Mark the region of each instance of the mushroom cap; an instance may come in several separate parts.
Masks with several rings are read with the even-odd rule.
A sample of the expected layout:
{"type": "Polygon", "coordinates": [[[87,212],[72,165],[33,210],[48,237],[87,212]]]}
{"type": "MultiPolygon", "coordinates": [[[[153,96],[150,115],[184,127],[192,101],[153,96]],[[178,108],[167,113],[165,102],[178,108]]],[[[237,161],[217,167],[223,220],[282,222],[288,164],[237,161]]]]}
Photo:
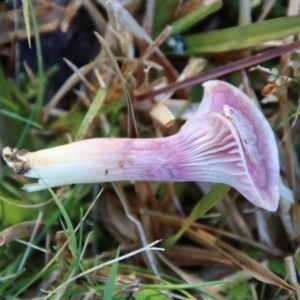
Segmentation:
{"type": "MultiPolygon", "coordinates": [[[[208,128],[210,139],[207,146],[208,152],[202,154],[196,163],[209,165],[207,175],[204,179],[206,181],[227,183],[236,189],[246,198],[255,205],[270,211],[274,211],[278,208],[279,198],[279,159],[278,150],[274,134],[267,120],[259,109],[250,98],[237,88],[225,82],[217,80],[204,82],[205,93],[201,103],[195,114],[187,121],[181,130],[186,134],[190,134],[185,131],[195,131],[195,125],[202,132],[204,128],[208,128]],[[216,145],[212,148],[211,144],[216,145]]],[[[199,181],[203,181],[203,174],[199,175],[199,181]]]]}

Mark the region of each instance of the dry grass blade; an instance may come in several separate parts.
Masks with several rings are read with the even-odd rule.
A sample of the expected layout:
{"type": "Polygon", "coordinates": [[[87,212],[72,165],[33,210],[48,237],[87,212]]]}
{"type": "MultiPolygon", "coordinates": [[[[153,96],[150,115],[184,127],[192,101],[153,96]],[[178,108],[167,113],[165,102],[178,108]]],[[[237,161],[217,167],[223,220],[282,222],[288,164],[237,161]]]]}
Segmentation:
{"type": "Polygon", "coordinates": [[[232,260],[243,269],[249,272],[255,278],[263,282],[275,285],[284,289],[288,290],[292,292],[296,292],[295,288],[288,284],[269,270],[265,268],[258,262],[242,252],[236,249],[224,242],[209,234],[204,231],[200,230],[195,231],[187,230],[186,235],[190,237],[194,241],[211,246],[218,251],[222,253],[228,257],[232,260]]]}
{"type": "MultiPolygon", "coordinates": [[[[142,50],[150,46],[153,42],[153,41],[142,27],[138,23],[128,12],[127,10],[121,7],[120,10],[120,15],[122,19],[122,22],[125,27],[132,36],[135,41],[141,50],[142,50]]],[[[164,71],[165,76],[169,79],[170,82],[176,81],[179,75],[178,73],[159,48],[156,48],[151,58],[156,62],[162,66],[164,71]]],[[[178,90],[179,97],[186,99],[188,97],[188,93],[184,90],[178,90]]]]}
{"type": "Polygon", "coordinates": [[[218,252],[204,249],[199,249],[198,247],[184,246],[176,246],[171,249],[165,251],[164,256],[174,263],[175,265],[180,267],[195,266],[201,266],[205,265],[212,266],[225,266],[233,268],[233,267],[237,267],[237,264],[235,263],[227,257],[224,256],[218,252]],[[185,260],[182,259],[182,253],[185,253],[185,260]]]}
{"type": "MultiPolygon", "coordinates": [[[[0,45],[6,43],[11,42],[16,38],[19,40],[27,38],[27,34],[26,29],[24,18],[21,17],[24,10],[20,9],[16,11],[0,12],[0,26],[1,30],[0,39],[0,45]],[[19,25],[18,23],[19,30],[16,32],[14,31],[13,22],[15,13],[18,14],[19,25]]],[[[63,14],[63,10],[53,5],[49,5],[50,1],[47,5],[43,5],[35,8],[35,13],[39,27],[39,32],[44,33],[53,31],[58,28],[60,22],[63,14]]],[[[30,37],[34,36],[32,30],[30,33],[30,37]]]]}
{"type": "MultiPolygon", "coordinates": [[[[80,81],[80,77],[78,73],[74,73],[69,77],[52,98],[44,107],[43,112],[44,113],[43,118],[44,123],[48,120],[51,109],[54,108],[65,95],[80,81]]],[[[84,66],[78,70],[79,73],[83,76],[84,76],[94,68],[99,62],[98,57],[94,60],[94,61],[84,66]]]]}
{"type": "MultiPolygon", "coordinates": [[[[15,225],[11,226],[0,232],[0,246],[2,246],[20,238],[26,238],[31,237],[31,236],[34,231],[36,227],[37,223],[36,221],[27,221],[29,222],[25,222],[15,225]]],[[[40,231],[44,228],[45,224],[39,222],[37,230],[40,231]]]]}
{"type": "MultiPolygon", "coordinates": [[[[161,253],[157,253],[157,255],[162,262],[168,266],[171,270],[177,274],[186,282],[192,284],[198,283],[202,283],[204,282],[199,276],[195,276],[186,272],[179,268],[162,254],[161,253]]],[[[206,287],[204,289],[207,293],[212,294],[215,298],[219,300],[223,300],[225,298],[218,293],[219,289],[217,285],[216,286],[206,287]]],[[[204,295],[202,295],[203,299],[204,300],[210,300],[211,298],[204,295]]]]}
{"type": "Polygon", "coordinates": [[[23,65],[25,70],[32,84],[36,89],[37,85],[37,80],[35,75],[31,68],[29,66],[27,62],[25,61],[24,60],[23,65]]]}
{"type": "MultiPolygon", "coordinates": [[[[43,218],[43,213],[41,212],[39,212],[36,222],[35,226],[32,231],[30,238],[30,244],[32,243],[37,234],[41,229],[41,226],[40,226],[42,218],[43,218]]],[[[21,262],[20,263],[18,267],[18,271],[21,271],[25,265],[28,258],[32,249],[30,245],[28,243],[26,250],[24,254],[21,262]]],[[[43,225],[42,228],[44,227],[43,225]]]]}
{"type": "Polygon", "coordinates": [[[288,277],[290,283],[295,287],[297,294],[299,300],[300,294],[300,286],[298,282],[297,275],[295,267],[295,263],[293,257],[289,256],[285,258],[285,263],[287,271],[288,277]]]}
{"type": "Polygon", "coordinates": [[[97,93],[97,89],[90,83],[80,71],[72,62],[65,58],[64,59],[64,60],[69,67],[71,68],[74,73],[78,75],[78,76],[84,83],[91,93],[95,94],[97,93]]]}
{"type": "Polygon", "coordinates": [[[73,90],[73,92],[77,95],[78,99],[86,108],[87,109],[89,109],[91,105],[91,101],[84,92],[77,90],[73,90]]]}
{"type": "MultiPolygon", "coordinates": [[[[202,230],[212,234],[226,238],[233,239],[231,240],[239,242],[242,244],[251,246],[277,256],[282,255],[282,251],[274,246],[270,247],[261,243],[257,242],[242,235],[242,236],[220,229],[210,226],[198,223],[194,223],[191,225],[191,229],[196,230],[202,230]]],[[[144,211],[144,213],[149,214],[162,224],[162,226],[170,226],[177,229],[181,227],[185,223],[185,219],[161,213],[155,213],[147,211],[144,211]]]]}
{"type": "Polygon", "coordinates": [[[143,20],[143,27],[148,34],[149,36],[153,36],[152,35],[153,17],[154,11],[155,0],[147,0],[146,3],[146,7],[145,16],[143,20]]]}
{"type": "Polygon", "coordinates": [[[115,70],[116,71],[121,82],[124,90],[127,102],[128,108],[128,115],[129,113],[128,122],[128,126],[127,131],[128,129],[128,135],[131,136],[131,129],[133,129],[133,133],[134,137],[138,137],[138,133],[133,109],[132,104],[128,90],[126,84],[117,62],[113,54],[108,45],[101,35],[99,35],[96,31],[95,34],[98,40],[102,46],[113,65],[115,70]]]}
{"type": "Polygon", "coordinates": [[[240,26],[250,24],[251,22],[251,1],[249,0],[239,0],[239,19],[238,23],[240,26]]]}
{"type": "Polygon", "coordinates": [[[172,30],[173,29],[169,26],[167,26],[160,34],[143,52],[139,58],[137,62],[137,65],[139,65],[149,57],[166,39],[170,34],[172,30]]]}
{"type": "Polygon", "coordinates": [[[263,5],[263,8],[261,13],[257,20],[259,23],[259,21],[263,21],[266,17],[274,5],[275,5],[276,1],[277,0],[266,0],[263,5]]]}
{"type": "Polygon", "coordinates": [[[113,183],[113,185],[114,189],[120,200],[124,208],[126,215],[131,222],[136,226],[141,242],[142,246],[145,247],[145,252],[147,256],[148,263],[150,267],[154,273],[160,279],[160,275],[156,265],[156,261],[154,256],[152,252],[147,250],[147,245],[148,243],[147,238],[142,225],[141,223],[136,216],[134,216],[130,209],[126,196],[122,188],[119,183],[113,183]]]}
{"type": "Polygon", "coordinates": [[[224,197],[223,201],[219,203],[216,205],[216,209],[223,215],[224,214],[230,214],[230,220],[228,220],[228,226],[232,232],[247,239],[249,241],[253,241],[254,239],[253,235],[249,227],[246,222],[245,218],[235,205],[233,204],[231,198],[229,201],[229,197],[224,197]]]}
{"type": "MultiPolygon", "coordinates": [[[[184,81],[184,80],[202,72],[203,70],[206,66],[208,62],[206,59],[202,58],[190,58],[187,64],[176,81],[177,82],[184,81]]],[[[172,96],[173,92],[170,92],[163,95],[163,100],[160,102],[166,104],[165,102],[168,101],[171,96],[172,96]]],[[[153,90],[153,86],[149,85],[147,85],[147,87],[149,91],[153,90]]],[[[158,85],[154,86],[155,89],[160,88],[159,83],[158,81],[158,85]]],[[[167,86],[167,83],[164,85],[167,86]]],[[[137,92],[136,95],[138,95],[137,92]]]]}
{"type": "Polygon", "coordinates": [[[77,12],[81,6],[82,5],[82,1],[80,0],[71,0],[65,10],[65,13],[61,22],[60,27],[63,32],[65,32],[68,30],[70,22],[77,12]]]}
{"type": "Polygon", "coordinates": [[[90,0],[82,0],[83,3],[82,4],[85,9],[86,9],[94,23],[97,32],[98,32],[102,35],[103,35],[105,31],[107,26],[107,22],[104,17],[103,14],[98,11],[96,5],[90,0]]]}
{"type": "Polygon", "coordinates": [[[36,204],[26,205],[16,203],[8,200],[0,196],[0,199],[6,203],[10,204],[10,205],[22,208],[25,208],[30,209],[42,207],[52,202],[54,200],[52,199],[51,199],[45,202],[36,204]]]}
{"type": "Polygon", "coordinates": [[[120,245],[125,246],[130,240],[130,245],[138,245],[140,239],[136,231],[136,228],[134,224],[126,215],[118,197],[115,195],[105,194],[106,201],[101,202],[99,217],[106,226],[106,228],[111,235],[113,235],[120,245]]]}

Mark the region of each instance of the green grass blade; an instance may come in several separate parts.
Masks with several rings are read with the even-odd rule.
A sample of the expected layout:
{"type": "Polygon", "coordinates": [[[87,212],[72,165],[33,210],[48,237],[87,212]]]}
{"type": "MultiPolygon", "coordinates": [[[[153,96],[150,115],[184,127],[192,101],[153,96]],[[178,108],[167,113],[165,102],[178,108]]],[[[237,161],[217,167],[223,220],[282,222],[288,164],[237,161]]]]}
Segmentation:
{"type": "MultiPolygon", "coordinates": [[[[105,286],[103,300],[111,300],[113,297],[114,290],[118,267],[118,262],[115,262],[112,266],[112,267],[109,274],[108,280],[105,286]]],[[[119,257],[120,249],[119,247],[116,254],[116,258],[118,258],[119,257]]]]}
{"type": "Polygon", "coordinates": [[[198,8],[198,9],[182,18],[178,20],[171,24],[172,29],[172,33],[180,33],[187,30],[197,23],[204,19],[204,18],[217,11],[222,7],[222,2],[216,2],[214,3],[209,5],[205,5],[198,8]]]}
{"type": "Polygon", "coordinates": [[[9,79],[8,81],[9,91],[14,98],[15,100],[15,105],[17,105],[19,110],[24,112],[23,113],[28,113],[30,110],[30,103],[23,93],[12,79],[9,79]]]}
{"type": "Polygon", "coordinates": [[[158,300],[168,300],[169,298],[165,295],[158,291],[153,290],[149,289],[144,289],[146,290],[141,290],[135,293],[134,294],[134,299],[137,300],[153,299],[158,300]]]}
{"type": "Polygon", "coordinates": [[[201,199],[198,203],[193,210],[180,230],[175,235],[171,237],[163,243],[163,247],[168,249],[172,247],[178,240],[188,228],[189,226],[202,216],[210,209],[216,204],[229,192],[230,188],[231,187],[225,184],[218,184],[201,199]]]}
{"type": "Polygon", "coordinates": [[[225,29],[218,30],[197,34],[190,35],[183,37],[186,48],[186,52],[190,54],[209,53],[229,51],[241,49],[254,46],[270,40],[278,39],[296,33],[300,31],[300,15],[278,18],[252,24],[225,29]]]}
{"type": "MultiPolygon", "coordinates": [[[[47,264],[41,271],[35,274],[18,289],[17,290],[13,297],[14,300],[17,297],[25,291],[35,282],[49,272],[51,273],[51,267],[47,264]]],[[[71,190],[69,195],[64,201],[64,207],[63,205],[64,210],[69,209],[69,210],[73,208],[76,203],[82,199],[82,197],[87,194],[85,193],[81,194],[80,196],[79,190],[79,186],[77,185],[71,190]]],[[[46,233],[53,225],[62,213],[62,212],[59,207],[55,210],[49,214],[47,220],[45,221],[46,225],[46,226],[39,235],[40,236],[36,239],[37,243],[43,235],[44,237],[46,233]]],[[[51,191],[51,195],[53,193],[52,189],[51,191]]],[[[88,188],[85,190],[88,191],[88,188]]],[[[60,205],[62,205],[61,202],[60,205]]]]}
{"type": "Polygon", "coordinates": [[[177,0],[155,0],[154,13],[155,22],[153,22],[153,27],[152,31],[153,35],[153,38],[157,37],[163,30],[168,23],[168,20],[173,16],[176,11],[177,7],[178,9],[179,1],[177,0]]]}
{"type": "Polygon", "coordinates": [[[45,82],[45,78],[42,53],[41,44],[38,25],[37,20],[35,14],[34,8],[32,4],[31,0],[27,0],[29,5],[30,12],[32,17],[34,35],[37,59],[38,71],[38,77],[37,96],[34,111],[34,119],[37,120],[41,119],[41,113],[43,105],[44,89],[45,82]]]}
{"type": "Polygon", "coordinates": [[[0,66],[0,91],[1,97],[2,97],[6,99],[11,99],[11,94],[10,94],[8,82],[2,68],[1,63],[0,66]]]}
{"type": "MultiPolygon", "coordinates": [[[[69,248],[71,252],[74,259],[76,259],[78,254],[77,252],[77,248],[76,239],[74,228],[71,221],[69,216],[64,206],[60,200],[51,188],[48,187],[48,189],[55,202],[59,209],[63,217],[67,227],[67,232],[69,235],[70,236],[67,235],[67,237],[69,241],[69,248]]],[[[46,185],[45,181],[44,184],[46,185]]]]}
{"type": "Polygon", "coordinates": [[[20,121],[37,128],[40,129],[43,127],[39,124],[35,122],[28,118],[28,119],[25,118],[17,114],[4,109],[0,109],[0,114],[10,117],[16,120],[20,121]]]}
{"type": "Polygon", "coordinates": [[[20,109],[19,106],[12,101],[10,100],[12,99],[7,99],[3,97],[0,97],[0,101],[5,107],[18,114],[20,113],[20,109]]]}
{"type": "Polygon", "coordinates": [[[75,138],[75,141],[81,140],[83,138],[87,131],[91,123],[95,117],[102,105],[105,98],[106,93],[101,87],[98,91],[96,96],[84,118],[78,131],[75,138]]]}
{"type": "Polygon", "coordinates": [[[23,8],[23,12],[25,24],[26,33],[27,35],[29,48],[31,48],[30,30],[30,24],[29,9],[29,5],[27,0],[22,0],[23,8]]]}
{"type": "Polygon", "coordinates": [[[290,122],[292,120],[296,118],[300,115],[300,112],[295,112],[297,113],[294,113],[280,122],[275,128],[276,131],[280,129],[290,122]]]}
{"type": "Polygon", "coordinates": [[[33,28],[36,50],[38,70],[38,79],[37,94],[35,106],[34,110],[29,114],[28,120],[23,130],[17,143],[17,148],[20,148],[24,142],[28,133],[30,124],[29,125],[29,121],[41,119],[41,114],[43,103],[44,90],[44,86],[45,82],[44,83],[45,76],[44,78],[43,61],[42,52],[38,26],[33,6],[31,0],[27,0],[29,5],[29,9],[32,16],[33,28]]]}
{"type": "Polygon", "coordinates": [[[33,122],[34,111],[31,111],[29,117],[25,120],[27,120],[26,125],[25,124],[24,128],[21,133],[17,143],[16,146],[16,148],[21,148],[25,140],[26,140],[30,125],[30,122],[33,122]]]}
{"type": "Polygon", "coordinates": [[[296,253],[295,260],[295,266],[297,270],[298,276],[300,276],[300,249],[298,248],[296,253]]]}

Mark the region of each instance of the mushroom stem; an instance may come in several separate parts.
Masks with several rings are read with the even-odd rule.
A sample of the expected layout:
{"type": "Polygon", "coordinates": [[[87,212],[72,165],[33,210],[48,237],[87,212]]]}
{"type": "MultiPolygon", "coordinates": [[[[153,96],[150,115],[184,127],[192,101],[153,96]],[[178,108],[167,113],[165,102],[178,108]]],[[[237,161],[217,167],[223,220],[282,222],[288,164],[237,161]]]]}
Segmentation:
{"type": "Polygon", "coordinates": [[[3,157],[14,170],[18,174],[33,178],[41,178],[38,185],[25,185],[26,191],[34,191],[46,188],[43,182],[51,187],[68,184],[79,183],[89,183],[130,180],[137,181],[171,181],[186,180],[183,172],[181,172],[182,166],[182,156],[179,149],[174,149],[178,139],[178,134],[167,138],[148,139],[112,138],[98,138],[81,141],[53,148],[38,151],[33,153],[29,152],[19,151],[8,147],[3,150],[3,157]]]}
{"type": "MultiPolygon", "coordinates": [[[[211,147],[215,152],[217,147],[226,146],[227,140],[221,141],[215,140],[220,143],[214,145],[213,136],[206,130],[198,130],[196,140],[192,140],[181,131],[173,136],[153,139],[107,138],[98,138],[85,140],[34,152],[14,149],[7,147],[3,150],[3,156],[8,165],[12,167],[17,174],[32,178],[40,178],[37,184],[28,184],[24,186],[25,190],[31,192],[41,190],[46,188],[45,184],[51,187],[69,184],[120,181],[130,180],[135,181],[195,181],[195,175],[199,181],[220,181],[210,175],[211,163],[204,163],[211,147]],[[207,139],[211,139],[209,148],[201,147],[201,143],[207,143],[207,139]]],[[[227,149],[232,150],[231,146],[227,144],[227,149]]]]}
{"type": "Polygon", "coordinates": [[[204,84],[205,88],[205,95],[197,111],[182,127],[178,133],[169,137],[150,139],[130,139],[102,138],[86,140],[31,153],[25,150],[18,150],[7,147],[3,151],[3,157],[14,170],[18,174],[33,178],[39,178],[38,183],[24,185],[24,189],[30,192],[68,184],[131,180],[136,181],[204,181],[225,183],[234,187],[251,202],[258,206],[272,211],[277,209],[279,197],[279,164],[277,148],[274,135],[267,121],[259,110],[246,95],[236,88],[226,83],[219,81],[211,81],[204,84]]]}

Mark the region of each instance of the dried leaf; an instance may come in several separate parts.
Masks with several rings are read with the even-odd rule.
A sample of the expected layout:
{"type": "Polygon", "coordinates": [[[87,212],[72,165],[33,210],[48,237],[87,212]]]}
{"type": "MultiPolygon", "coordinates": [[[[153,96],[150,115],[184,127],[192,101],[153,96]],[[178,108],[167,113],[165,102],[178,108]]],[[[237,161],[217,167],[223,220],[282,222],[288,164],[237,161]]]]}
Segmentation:
{"type": "Polygon", "coordinates": [[[36,226],[38,226],[38,231],[40,231],[44,228],[45,224],[41,223],[37,224],[36,221],[31,221],[27,222],[24,222],[7,228],[1,232],[0,233],[0,246],[2,246],[11,242],[17,239],[30,237],[35,229],[36,226]]]}
{"type": "Polygon", "coordinates": [[[72,255],[71,251],[70,251],[69,247],[63,247],[66,242],[68,242],[68,239],[65,232],[63,231],[58,231],[60,232],[56,232],[55,238],[57,247],[60,249],[60,248],[64,248],[63,249],[61,253],[61,257],[62,257],[64,261],[71,261],[73,256],[72,255]]]}
{"type": "Polygon", "coordinates": [[[263,89],[261,93],[264,96],[266,96],[270,94],[277,88],[279,87],[277,86],[279,85],[275,84],[271,83],[273,84],[267,84],[263,89]]]}

